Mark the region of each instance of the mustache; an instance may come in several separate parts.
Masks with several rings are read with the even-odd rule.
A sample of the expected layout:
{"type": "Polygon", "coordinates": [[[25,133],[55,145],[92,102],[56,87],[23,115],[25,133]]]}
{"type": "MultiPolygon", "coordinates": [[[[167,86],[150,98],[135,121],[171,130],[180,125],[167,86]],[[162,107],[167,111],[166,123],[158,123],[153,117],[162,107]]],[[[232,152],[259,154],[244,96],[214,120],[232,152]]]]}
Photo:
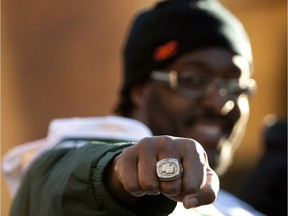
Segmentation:
{"type": "Polygon", "coordinates": [[[204,111],[206,112],[199,112],[195,113],[195,112],[188,115],[186,119],[185,124],[186,126],[190,126],[194,124],[199,120],[201,119],[202,120],[217,121],[226,122],[228,123],[233,122],[233,119],[231,115],[228,115],[230,114],[224,116],[220,114],[214,112],[208,111],[204,111]]]}

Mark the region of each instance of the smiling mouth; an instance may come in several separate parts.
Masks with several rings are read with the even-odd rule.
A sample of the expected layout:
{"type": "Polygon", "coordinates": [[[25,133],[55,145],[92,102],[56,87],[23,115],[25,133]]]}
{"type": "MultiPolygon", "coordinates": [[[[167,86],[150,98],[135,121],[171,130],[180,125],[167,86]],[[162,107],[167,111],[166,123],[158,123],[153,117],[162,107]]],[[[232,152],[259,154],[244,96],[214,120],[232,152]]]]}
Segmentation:
{"type": "Polygon", "coordinates": [[[205,125],[199,124],[195,126],[195,132],[201,136],[206,138],[207,139],[211,139],[216,140],[214,139],[219,139],[223,134],[222,128],[217,125],[205,125]]]}

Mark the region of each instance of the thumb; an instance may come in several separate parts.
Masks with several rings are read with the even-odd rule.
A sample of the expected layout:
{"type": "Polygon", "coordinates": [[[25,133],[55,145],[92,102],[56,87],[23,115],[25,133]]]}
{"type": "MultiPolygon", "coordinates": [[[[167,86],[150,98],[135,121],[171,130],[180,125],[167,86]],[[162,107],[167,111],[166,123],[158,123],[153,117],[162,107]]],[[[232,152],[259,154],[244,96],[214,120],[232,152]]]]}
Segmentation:
{"type": "Polygon", "coordinates": [[[219,179],[216,173],[209,167],[207,167],[207,176],[205,184],[203,186],[197,194],[186,194],[183,198],[183,204],[185,208],[192,208],[203,205],[207,205],[212,203],[216,200],[220,185],[219,179]]]}

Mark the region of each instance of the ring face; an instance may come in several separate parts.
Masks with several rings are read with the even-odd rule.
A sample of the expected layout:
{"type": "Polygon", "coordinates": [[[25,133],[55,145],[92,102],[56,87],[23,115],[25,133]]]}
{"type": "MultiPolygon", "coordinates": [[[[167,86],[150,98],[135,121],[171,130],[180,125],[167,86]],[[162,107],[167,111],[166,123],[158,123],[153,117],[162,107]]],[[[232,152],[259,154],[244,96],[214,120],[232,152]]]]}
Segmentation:
{"type": "Polygon", "coordinates": [[[156,170],[158,178],[163,181],[169,181],[177,179],[181,177],[183,172],[183,169],[181,165],[177,159],[173,158],[164,158],[166,159],[159,160],[156,165],[156,170]]]}

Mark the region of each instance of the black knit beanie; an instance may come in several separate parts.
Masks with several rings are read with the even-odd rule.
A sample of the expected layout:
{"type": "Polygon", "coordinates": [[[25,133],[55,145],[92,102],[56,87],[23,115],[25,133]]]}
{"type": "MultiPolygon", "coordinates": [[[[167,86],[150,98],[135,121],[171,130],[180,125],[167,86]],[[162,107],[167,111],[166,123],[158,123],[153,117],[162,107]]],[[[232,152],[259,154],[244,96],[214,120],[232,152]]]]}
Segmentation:
{"type": "Polygon", "coordinates": [[[153,70],[165,68],[180,56],[188,52],[202,48],[214,46],[227,48],[233,52],[246,58],[252,66],[252,57],[249,39],[242,25],[234,15],[233,15],[216,0],[168,0],[164,1],[160,1],[153,8],[140,12],[136,17],[130,29],[125,46],[123,51],[124,71],[123,83],[121,87],[121,92],[122,96],[127,95],[133,85],[147,79],[153,70]]]}

